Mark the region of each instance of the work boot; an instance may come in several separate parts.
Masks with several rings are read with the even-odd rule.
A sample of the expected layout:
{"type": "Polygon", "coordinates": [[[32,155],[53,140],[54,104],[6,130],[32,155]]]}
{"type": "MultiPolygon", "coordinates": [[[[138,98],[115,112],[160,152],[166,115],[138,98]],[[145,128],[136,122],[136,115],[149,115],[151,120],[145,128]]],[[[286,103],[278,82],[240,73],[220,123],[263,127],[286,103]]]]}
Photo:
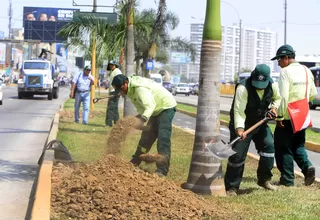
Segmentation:
{"type": "Polygon", "coordinates": [[[139,166],[141,164],[141,160],[134,158],[133,157],[130,161],[130,163],[131,163],[135,166],[139,166]]]}
{"type": "Polygon", "coordinates": [[[315,167],[311,166],[307,168],[308,169],[303,172],[305,177],[305,185],[308,186],[312,185],[315,180],[315,167]]]}
{"type": "Polygon", "coordinates": [[[266,182],[258,182],[258,185],[262,187],[267,190],[271,190],[274,191],[278,189],[269,181],[264,181],[266,182]]]}
{"type": "Polygon", "coordinates": [[[230,190],[226,191],[227,196],[237,196],[237,190],[235,189],[228,189],[230,190]]]}

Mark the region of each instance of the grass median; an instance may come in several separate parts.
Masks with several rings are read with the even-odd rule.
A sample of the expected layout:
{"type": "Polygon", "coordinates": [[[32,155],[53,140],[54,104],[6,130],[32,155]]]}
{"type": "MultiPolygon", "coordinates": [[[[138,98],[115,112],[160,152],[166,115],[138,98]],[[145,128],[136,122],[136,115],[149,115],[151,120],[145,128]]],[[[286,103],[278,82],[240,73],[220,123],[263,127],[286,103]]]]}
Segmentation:
{"type": "MultiPolygon", "coordinates": [[[[319,136],[319,132],[314,131],[310,128],[306,130],[306,137],[307,141],[309,141],[313,142],[317,144],[320,144],[319,136]]],[[[182,104],[178,104],[177,107],[177,109],[181,109],[181,110],[196,114],[197,110],[197,108],[193,106],[182,104]]],[[[228,122],[230,118],[229,115],[224,114],[220,114],[220,119],[225,121],[228,122]]],[[[274,132],[275,126],[275,124],[271,123],[269,123],[270,129],[271,127],[272,132],[274,132]]]]}
{"type": "MultiPolygon", "coordinates": [[[[310,187],[305,187],[301,178],[297,177],[296,182],[296,187],[280,187],[279,190],[274,192],[266,191],[257,186],[256,181],[257,160],[247,158],[245,171],[243,181],[241,185],[241,195],[236,197],[218,197],[205,196],[205,200],[219,202],[219,208],[231,210],[234,215],[243,219],[320,219],[320,208],[319,204],[320,192],[320,184],[315,184],[310,187]]],[[[106,128],[104,124],[106,103],[102,102],[98,102],[95,106],[95,111],[91,113],[88,125],[77,124],[73,122],[73,100],[69,100],[65,103],[64,112],[61,113],[59,131],[57,139],[62,141],[69,150],[75,162],[93,163],[102,158],[106,149],[107,141],[107,136],[110,132],[110,128],[106,128]]],[[[173,128],[172,143],[172,157],[170,171],[167,178],[175,182],[179,185],[187,180],[190,163],[194,139],[194,135],[177,128],[173,128]]],[[[140,135],[140,131],[127,137],[119,156],[126,161],[129,161],[136,148],[140,135]]],[[[155,172],[155,165],[144,164],[140,167],[149,172],[155,172]]],[[[279,180],[279,172],[275,168],[273,171],[274,175],[273,180],[275,181],[279,180]]],[[[226,169],[226,164],[224,160],[222,168],[226,169]]],[[[153,146],[152,151],[155,153],[157,147],[153,146]]]]}

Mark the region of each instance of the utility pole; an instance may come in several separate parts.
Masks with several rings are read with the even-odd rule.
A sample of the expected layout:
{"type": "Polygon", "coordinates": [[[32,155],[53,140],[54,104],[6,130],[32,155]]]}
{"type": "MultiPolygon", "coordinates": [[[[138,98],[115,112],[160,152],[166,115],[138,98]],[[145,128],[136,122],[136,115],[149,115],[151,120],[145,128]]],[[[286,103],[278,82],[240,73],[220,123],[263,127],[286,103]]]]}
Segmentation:
{"type": "Polygon", "coordinates": [[[242,47],[242,19],[240,19],[239,22],[239,30],[240,28],[239,37],[239,56],[238,71],[238,79],[240,74],[241,68],[241,63],[242,47]]]}
{"type": "Polygon", "coordinates": [[[284,24],[284,44],[286,44],[287,40],[287,0],[285,0],[284,7],[285,12],[284,15],[285,13],[284,24]]]}
{"type": "MultiPolygon", "coordinates": [[[[8,16],[9,20],[8,29],[8,39],[12,40],[12,0],[9,0],[8,16]]],[[[7,62],[9,66],[11,66],[12,58],[12,42],[11,42],[7,44],[8,55],[7,62]]]]}
{"type": "MultiPolygon", "coordinates": [[[[93,100],[95,96],[95,85],[97,85],[98,79],[96,72],[96,35],[97,33],[93,32],[91,38],[92,36],[92,52],[91,69],[91,73],[94,77],[95,78],[95,82],[93,86],[91,88],[91,99],[90,103],[91,111],[95,110],[94,109],[94,105],[93,100]]],[[[97,0],[93,0],[93,13],[97,12],[97,0]]]]}

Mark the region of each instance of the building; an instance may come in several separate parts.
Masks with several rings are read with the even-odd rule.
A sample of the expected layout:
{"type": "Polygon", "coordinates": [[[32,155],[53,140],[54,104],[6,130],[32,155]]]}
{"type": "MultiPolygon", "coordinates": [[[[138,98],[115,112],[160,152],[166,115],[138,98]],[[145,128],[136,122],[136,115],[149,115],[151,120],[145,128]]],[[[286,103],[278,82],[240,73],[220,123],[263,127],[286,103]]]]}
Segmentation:
{"type": "MultiPolygon", "coordinates": [[[[241,47],[241,58],[240,69],[253,69],[258,64],[265,63],[273,70],[275,69],[274,64],[270,59],[272,58],[277,48],[277,34],[268,30],[261,30],[246,28],[242,28],[241,37],[241,46],[240,43],[240,28],[236,25],[231,26],[222,26],[222,42],[221,65],[221,80],[228,82],[234,81],[235,76],[239,71],[239,57],[240,45],[241,47]]],[[[190,35],[190,41],[197,47],[197,54],[196,61],[192,70],[197,72],[192,74],[199,74],[201,48],[203,28],[203,24],[195,23],[191,24],[190,35]]]]}

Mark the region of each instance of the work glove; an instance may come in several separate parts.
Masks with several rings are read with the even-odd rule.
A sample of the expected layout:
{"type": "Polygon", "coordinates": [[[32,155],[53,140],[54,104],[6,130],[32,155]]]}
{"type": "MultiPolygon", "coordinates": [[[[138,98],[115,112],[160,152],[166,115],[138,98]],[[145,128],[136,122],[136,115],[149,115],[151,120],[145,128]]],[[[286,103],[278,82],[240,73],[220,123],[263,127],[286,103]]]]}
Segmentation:
{"type": "Polygon", "coordinates": [[[147,120],[146,118],[140,115],[138,115],[134,116],[138,119],[136,124],[134,124],[134,127],[139,130],[143,130],[144,126],[144,124],[147,120]]]}

